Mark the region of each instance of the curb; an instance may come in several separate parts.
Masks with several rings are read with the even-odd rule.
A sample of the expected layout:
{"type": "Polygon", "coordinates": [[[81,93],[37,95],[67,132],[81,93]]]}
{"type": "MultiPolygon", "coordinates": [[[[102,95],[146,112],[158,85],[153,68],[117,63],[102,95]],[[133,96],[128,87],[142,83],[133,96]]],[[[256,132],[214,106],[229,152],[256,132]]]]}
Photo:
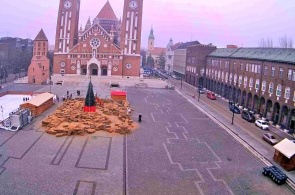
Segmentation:
{"type": "MultiPolygon", "coordinates": [[[[250,145],[235,133],[227,126],[220,121],[208,112],[191,100],[177,89],[174,90],[187,100],[202,112],[206,115],[212,120],[216,123],[228,133],[237,141],[247,150],[262,163],[267,166],[273,166],[273,164],[257,151],[250,145]]],[[[287,181],[286,182],[286,186],[293,192],[295,192],[295,183],[288,177],[287,181]]]]}

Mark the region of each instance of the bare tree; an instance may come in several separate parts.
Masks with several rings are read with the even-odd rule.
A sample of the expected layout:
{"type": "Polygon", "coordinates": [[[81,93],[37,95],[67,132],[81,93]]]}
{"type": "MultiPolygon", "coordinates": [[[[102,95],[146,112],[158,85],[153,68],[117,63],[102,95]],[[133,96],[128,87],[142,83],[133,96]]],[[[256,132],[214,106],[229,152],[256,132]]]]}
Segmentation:
{"type": "MultiPolygon", "coordinates": [[[[293,48],[293,41],[292,39],[287,37],[287,35],[285,35],[279,38],[277,47],[282,48],[293,48]]],[[[273,40],[272,38],[268,37],[267,39],[261,38],[259,42],[258,41],[258,46],[264,48],[272,48],[274,47],[273,40]]]]}
{"type": "Polygon", "coordinates": [[[287,35],[283,35],[285,36],[279,38],[279,47],[282,48],[293,48],[293,41],[292,39],[287,37],[287,35]]]}
{"type": "Polygon", "coordinates": [[[272,38],[267,37],[269,38],[266,39],[262,38],[259,43],[259,45],[258,43],[259,47],[268,48],[272,48],[273,46],[273,42],[272,38]]]}

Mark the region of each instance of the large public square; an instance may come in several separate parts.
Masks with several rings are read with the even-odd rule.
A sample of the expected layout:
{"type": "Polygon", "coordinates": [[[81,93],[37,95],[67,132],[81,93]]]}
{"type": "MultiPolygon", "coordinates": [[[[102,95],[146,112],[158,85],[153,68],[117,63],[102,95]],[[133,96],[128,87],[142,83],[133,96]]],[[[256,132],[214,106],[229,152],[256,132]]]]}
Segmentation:
{"type": "MultiPolygon", "coordinates": [[[[133,81],[118,79],[122,85],[120,90],[126,90],[128,99],[134,112],[131,117],[136,121],[140,112],[143,116],[143,120],[139,128],[128,135],[112,135],[101,131],[91,135],[66,137],[60,138],[47,134],[41,126],[41,121],[54,112],[60,103],[55,105],[48,110],[23,129],[17,132],[0,131],[0,194],[77,194],[81,195],[104,194],[160,194],[272,194],[293,194],[285,185],[278,186],[270,179],[261,174],[262,168],[266,165],[261,162],[208,116],[180,95],[177,91],[164,89],[165,81],[152,80],[138,81],[147,83],[147,87],[141,88],[133,81]]],[[[63,86],[51,85],[51,91],[62,97],[68,89],[73,93],[78,89],[84,89],[87,85],[88,79],[76,79],[75,83],[68,77],[63,86]]],[[[109,81],[93,78],[93,85],[100,97],[107,97],[112,89],[108,85],[109,81]]],[[[48,85],[37,88],[32,87],[37,93],[50,90],[48,85]]],[[[17,85],[13,84],[5,88],[18,89],[17,85]]],[[[23,85],[23,89],[30,89],[31,85],[23,85]]]]}

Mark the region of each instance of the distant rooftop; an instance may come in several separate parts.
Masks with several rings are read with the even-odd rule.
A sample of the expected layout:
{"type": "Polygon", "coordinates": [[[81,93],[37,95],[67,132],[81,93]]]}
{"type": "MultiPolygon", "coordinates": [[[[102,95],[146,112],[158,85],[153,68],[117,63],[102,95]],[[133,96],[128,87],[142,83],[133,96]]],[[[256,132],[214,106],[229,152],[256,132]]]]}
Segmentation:
{"type": "Polygon", "coordinates": [[[201,44],[197,41],[192,41],[190,42],[182,43],[175,49],[185,49],[189,46],[201,44]]]}
{"type": "Polygon", "coordinates": [[[283,63],[295,64],[295,49],[285,48],[220,48],[215,50],[215,51],[208,55],[208,57],[215,57],[228,58],[239,59],[244,58],[242,59],[257,60],[276,62],[283,63]]]}

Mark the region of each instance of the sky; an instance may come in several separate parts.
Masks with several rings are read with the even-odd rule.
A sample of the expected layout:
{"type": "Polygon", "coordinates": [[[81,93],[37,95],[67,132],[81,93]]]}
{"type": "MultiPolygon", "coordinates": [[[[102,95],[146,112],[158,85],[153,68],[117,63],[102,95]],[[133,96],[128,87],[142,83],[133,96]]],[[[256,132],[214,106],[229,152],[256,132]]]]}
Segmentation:
{"type": "MultiPolygon", "coordinates": [[[[142,36],[142,47],[146,49],[151,26],[153,26],[155,38],[155,47],[166,47],[171,37],[175,43],[196,40],[203,44],[207,44],[211,43],[219,47],[225,47],[229,44],[237,45],[240,47],[259,47],[259,41],[263,38],[271,38],[277,47],[279,38],[286,35],[295,42],[295,0],[188,0],[144,0],[142,36]]],[[[43,28],[49,40],[49,44],[54,44],[58,10],[60,0],[0,0],[1,5],[0,10],[0,37],[8,36],[34,39],[41,28],[43,28]]],[[[84,27],[90,15],[91,21],[99,12],[107,0],[81,0],[80,20],[79,22],[84,27]]],[[[117,17],[122,17],[123,9],[123,0],[109,0],[117,17]]]]}

